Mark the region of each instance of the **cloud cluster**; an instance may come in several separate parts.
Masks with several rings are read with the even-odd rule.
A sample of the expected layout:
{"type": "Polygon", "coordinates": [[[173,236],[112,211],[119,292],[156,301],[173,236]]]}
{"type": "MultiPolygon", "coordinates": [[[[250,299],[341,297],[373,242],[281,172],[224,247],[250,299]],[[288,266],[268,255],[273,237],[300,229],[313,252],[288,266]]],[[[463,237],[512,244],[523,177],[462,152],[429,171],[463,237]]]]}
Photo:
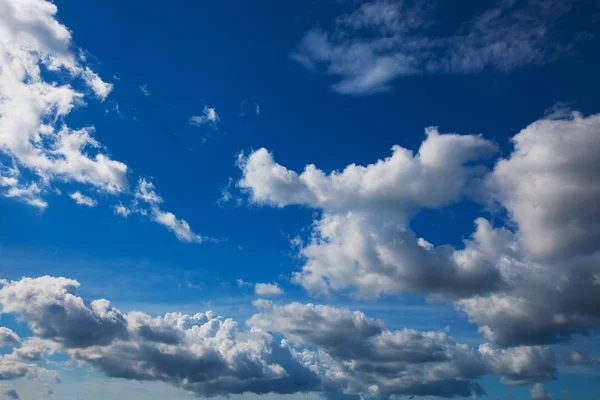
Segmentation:
{"type": "Polygon", "coordinates": [[[239,187],[248,191],[252,202],[281,207],[293,204],[304,205],[322,210],[322,216],[314,222],[312,239],[300,251],[307,261],[302,271],[293,278],[311,292],[324,295],[332,290],[355,289],[364,297],[374,297],[384,294],[398,293],[403,290],[424,290],[452,296],[489,291],[498,284],[500,279],[498,272],[486,259],[493,255],[494,249],[480,246],[480,241],[492,240],[486,236],[493,233],[485,221],[478,221],[478,230],[465,250],[457,251],[449,246],[435,247],[413,233],[407,226],[409,219],[422,208],[437,208],[460,200],[466,193],[467,188],[478,185],[486,168],[473,164],[494,154],[497,146],[477,135],[440,134],[436,128],[427,128],[425,139],[417,154],[394,145],[392,156],[367,166],[348,165],[343,171],[326,174],[313,165],[308,165],[300,175],[275,162],[272,154],[265,149],[260,149],[247,156],[241,155],[238,163],[244,174],[238,183],[239,187]]]}
{"type": "Polygon", "coordinates": [[[391,395],[427,395],[447,397],[481,394],[484,390],[473,380],[489,374],[500,376],[503,383],[509,385],[526,384],[554,379],[555,359],[553,353],[546,347],[518,347],[510,349],[497,349],[487,343],[474,350],[467,345],[456,342],[444,332],[424,332],[411,329],[387,330],[382,321],[370,318],[360,312],[319,305],[292,303],[284,306],[262,301],[256,303],[262,312],[251,317],[247,323],[251,326],[274,332],[281,332],[294,344],[310,348],[318,348],[316,352],[306,349],[297,352],[297,356],[322,376],[327,376],[326,371],[336,371],[334,380],[349,394],[369,394],[375,398],[387,398],[391,395]]]}
{"type": "Polygon", "coordinates": [[[349,165],[340,172],[326,173],[309,164],[300,175],[275,162],[272,154],[264,148],[240,157],[239,165],[243,173],[237,185],[247,192],[252,203],[279,207],[297,204],[317,209],[320,213],[313,223],[311,235],[301,244],[299,252],[304,260],[303,268],[292,277],[314,295],[348,290],[362,297],[417,291],[439,299],[449,299],[475,323],[487,340],[501,346],[533,345],[565,342],[600,325],[600,298],[597,294],[597,278],[600,274],[600,174],[600,115],[584,116],[576,112],[548,116],[531,124],[513,137],[514,151],[506,158],[498,160],[492,171],[486,169],[478,161],[494,152],[497,147],[480,136],[441,134],[431,127],[417,154],[395,146],[391,157],[366,166],[349,165]],[[447,245],[435,246],[411,232],[410,219],[422,208],[441,208],[466,196],[485,201],[494,210],[505,210],[508,216],[504,227],[495,227],[483,217],[475,220],[475,230],[460,250],[447,245]]]}
{"type": "Polygon", "coordinates": [[[284,394],[310,391],[386,400],[391,395],[435,395],[445,397],[485,393],[475,380],[490,374],[499,375],[507,385],[543,382],[552,378],[555,371],[555,357],[548,348],[522,346],[509,349],[498,349],[488,344],[475,349],[455,341],[444,332],[425,332],[409,329],[387,330],[382,321],[370,318],[360,312],[332,307],[296,303],[278,305],[266,300],[255,301],[260,311],[247,321],[248,329],[242,329],[235,321],[217,316],[210,311],[191,315],[174,312],[161,317],[153,317],[141,312],[122,313],[104,299],[88,301],[77,295],[79,283],[70,279],[45,276],[5,282],[0,290],[0,314],[13,313],[27,324],[33,335],[22,340],[5,328],[2,333],[14,350],[1,358],[0,379],[49,377],[57,380],[56,374],[38,367],[35,363],[46,361],[46,354],[64,353],[73,360],[86,363],[107,376],[144,381],[162,381],[200,395],[210,396],[250,392],[284,394]],[[286,338],[279,344],[271,334],[282,334],[286,338]]]}
{"type": "Polygon", "coordinates": [[[154,318],[139,312],[122,313],[105,300],[86,301],[77,295],[78,282],[71,279],[47,277],[25,278],[18,281],[6,282],[0,290],[0,313],[13,313],[26,322],[34,337],[1,360],[0,375],[3,380],[24,376],[35,377],[40,374],[38,367],[21,360],[40,361],[46,348],[67,353],[72,359],[85,362],[111,377],[141,380],[163,381],[202,395],[211,395],[249,392],[258,393],[291,393],[301,391],[315,391],[320,389],[320,381],[313,372],[299,364],[289,351],[277,343],[271,335],[261,330],[243,331],[235,321],[216,316],[210,312],[189,315],[174,313],[154,318]]]}
{"type": "Polygon", "coordinates": [[[464,18],[467,22],[455,27],[442,17],[446,11],[441,4],[395,0],[373,0],[359,3],[353,10],[338,17],[330,30],[312,29],[306,34],[291,57],[310,70],[322,69],[337,79],[332,89],[343,94],[363,95],[388,90],[395,79],[408,75],[443,73],[474,73],[490,68],[506,71],[522,65],[542,62],[559,54],[562,49],[552,37],[558,18],[569,10],[564,2],[531,0],[497,2],[493,7],[464,18]]]}
{"type": "MultiPolygon", "coordinates": [[[[0,195],[17,199],[42,210],[49,206],[43,196],[54,184],[67,181],[88,185],[97,191],[115,195],[128,194],[130,189],[128,177],[129,169],[125,163],[112,159],[100,142],[94,139],[94,126],[73,129],[66,125],[64,118],[77,107],[85,106],[85,99],[90,90],[102,102],[112,90],[112,84],[103,81],[86,63],[86,59],[74,45],[70,30],[56,19],[57,5],[45,0],[0,0],[0,98],[0,153],[7,156],[10,166],[0,164],[0,195]],[[20,169],[25,169],[33,174],[22,174],[20,169]],[[25,180],[24,175],[33,175],[30,181],[25,180]]],[[[172,213],[160,211],[154,215],[154,220],[174,232],[181,241],[199,242],[199,236],[192,232],[187,222],[176,218],[172,213]]],[[[91,207],[96,206],[96,201],[76,190],[70,196],[80,205],[91,207]]],[[[126,209],[119,209],[122,215],[126,213],[126,209]]]]}

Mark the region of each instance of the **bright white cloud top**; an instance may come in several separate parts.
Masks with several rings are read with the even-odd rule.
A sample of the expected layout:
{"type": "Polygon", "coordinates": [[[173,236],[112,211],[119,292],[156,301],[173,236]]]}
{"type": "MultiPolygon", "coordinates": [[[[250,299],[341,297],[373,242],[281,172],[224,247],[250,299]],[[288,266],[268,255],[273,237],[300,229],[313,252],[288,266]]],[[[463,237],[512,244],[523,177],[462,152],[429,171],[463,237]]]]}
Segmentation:
{"type": "MultiPolygon", "coordinates": [[[[130,187],[128,176],[129,168],[125,163],[114,160],[106,153],[104,147],[93,137],[94,127],[90,126],[74,129],[67,126],[63,119],[76,108],[85,106],[86,90],[90,90],[99,100],[104,101],[114,86],[104,81],[90,68],[73,43],[71,32],[54,18],[58,9],[53,3],[43,0],[0,0],[0,97],[0,151],[6,154],[12,161],[11,165],[0,164],[0,193],[7,197],[18,199],[42,210],[49,205],[42,195],[63,181],[89,185],[100,192],[116,196],[129,193],[130,187]],[[34,182],[24,177],[20,169],[26,169],[35,174],[34,182]],[[68,82],[60,85],[53,81],[53,77],[60,77],[68,82]],[[78,79],[84,83],[84,88],[76,89],[78,79]]],[[[179,219],[172,213],[152,207],[153,220],[174,232],[179,239],[186,242],[201,242],[200,236],[194,233],[187,222],[179,219]]],[[[79,205],[94,206],[96,201],[76,190],[71,196],[79,205]]],[[[119,215],[126,215],[125,208],[120,208],[119,215]]]]}

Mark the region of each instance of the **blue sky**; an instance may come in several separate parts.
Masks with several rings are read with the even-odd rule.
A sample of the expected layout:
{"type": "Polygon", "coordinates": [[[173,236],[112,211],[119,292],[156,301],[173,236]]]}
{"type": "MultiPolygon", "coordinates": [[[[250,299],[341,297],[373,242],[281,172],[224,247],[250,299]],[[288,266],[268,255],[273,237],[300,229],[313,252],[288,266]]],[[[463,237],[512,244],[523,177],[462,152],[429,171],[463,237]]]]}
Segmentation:
{"type": "Polygon", "coordinates": [[[596,154],[600,150],[598,6],[591,1],[523,1],[432,3],[413,1],[205,1],[165,6],[156,2],[0,0],[0,304],[0,391],[6,398],[139,399],[229,395],[246,399],[473,397],[487,396],[492,399],[594,399],[598,397],[600,244],[600,166],[596,154]]]}

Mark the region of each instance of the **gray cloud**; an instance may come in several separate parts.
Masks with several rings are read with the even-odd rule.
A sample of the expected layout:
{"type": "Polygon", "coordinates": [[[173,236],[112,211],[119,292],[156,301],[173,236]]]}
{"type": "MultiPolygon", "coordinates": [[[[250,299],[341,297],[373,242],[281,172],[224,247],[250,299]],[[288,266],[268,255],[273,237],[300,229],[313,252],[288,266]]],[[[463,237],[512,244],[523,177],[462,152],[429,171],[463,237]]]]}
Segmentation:
{"type": "Polygon", "coordinates": [[[86,302],[75,294],[79,283],[65,278],[54,278],[46,276],[37,279],[25,278],[19,281],[9,283],[0,289],[0,307],[3,313],[15,313],[21,315],[27,322],[34,335],[44,339],[51,339],[63,344],[67,347],[83,347],[98,344],[106,344],[117,338],[124,338],[127,334],[126,322],[124,316],[117,310],[113,308],[107,300],[97,300],[90,302],[86,302]]]}
{"type": "Polygon", "coordinates": [[[230,394],[247,392],[260,393],[293,393],[301,391],[320,391],[323,383],[314,373],[302,365],[268,333],[260,330],[243,331],[235,321],[216,316],[210,312],[189,315],[173,313],[160,317],[152,317],[139,312],[122,313],[105,300],[86,301],[77,295],[78,282],[72,279],[47,277],[25,278],[18,281],[6,282],[0,290],[0,312],[14,313],[26,322],[35,336],[24,340],[11,354],[3,356],[0,369],[0,379],[12,379],[20,377],[39,377],[44,371],[31,362],[44,361],[44,354],[58,351],[68,354],[72,359],[88,363],[108,376],[128,379],[162,381],[202,395],[230,394]]]}
{"type": "Polygon", "coordinates": [[[16,333],[9,329],[5,327],[0,326],[0,347],[12,347],[20,343],[20,339],[18,335],[16,333]]]}
{"type": "Polygon", "coordinates": [[[251,317],[247,322],[250,326],[284,334],[292,343],[319,349],[315,351],[305,349],[296,353],[299,360],[320,375],[342,386],[347,394],[369,393],[376,398],[386,398],[391,395],[426,395],[446,397],[467,396],[484,393],[474,380],[489,374],[500,376],[503,383],[509,385],[519,385],[546,381],[554,378],[556,360],[551,350],[543,347],[517,347],[510,349],[497,349],[487,343],[474,350],[467,345],[456,342],[444,332],[425,332],[409,329],[392,331],[385,328],[382,322],[369,318],[362,313],[334,307],[295,303],[284,305],[276,305],[270,302],[256,302],[261,312],[251,317]]]}
{"type": "Polygon", "coordinates": [[[56,374],[38,367],[35,363],[47,361],[46,354],[65,353],[73,360],[86,363],[110,377],[147,381],[162,381],[202,396],[237,394],[246,392],[287,394],[301,392],[322,392],[329,396],[363,397],[384,400],[393,395],[435,395],[445,397],[485,393],[474,380],[489,374],[499,375],[505,384],[527,384],[552,379],[555,369],[555,358],[549,349],[540,347],[517,347],[510,349],[498,349],[488,344],[478,349],[456,342],[444,332],[424,332],[408,329],[392,331],[385,328],[383,322],[368,317],[360,312],[332,307],[297,303],[278,305],[264,299],[254,302],[262,310],[247,321],[250,330],[241,329],[235,321],[217,316],[210,312],[193,314],[169,313],[162,317],[153,317],[140,312],[121,313],[106,300],[86,301],[77,295],[78,282],[64,278],[41,277],[3,283],[0,293],[1,313],[14,313],[28,324],[35,336],[22,339],[10,354],[4,355],[0,364],[0,379],[13,379],[21,377],[58,379],[56,374]],[[91,330],[97,331],[85,341],[78,336],[91,330]],[[285,335],[279,344],[270,332],[285,335]]]}

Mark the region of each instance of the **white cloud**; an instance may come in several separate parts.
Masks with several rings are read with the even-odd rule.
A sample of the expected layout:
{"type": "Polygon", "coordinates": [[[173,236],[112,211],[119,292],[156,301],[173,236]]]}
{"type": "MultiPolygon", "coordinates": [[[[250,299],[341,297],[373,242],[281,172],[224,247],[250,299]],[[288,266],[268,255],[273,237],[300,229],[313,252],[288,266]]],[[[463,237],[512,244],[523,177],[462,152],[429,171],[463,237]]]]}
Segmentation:
{"type": "Polygon", "coordinates": [[[40,197],[42,190],[37,184],[33,182],[28,185],[19,185],[18,180],[14,177],[0,177],[0,188],[8,189],[3,193],[5,197],[14,198],[18,199],[41,210],[48,208],[48,203],[40,197]]]}
{"type": "Polygon", "coordinates": [[[255,286],[255,293],[259,296],[276,296],[283,295],[284,291],[280,288],[278,284],[274,283],[257,283],[255,286]]]}
{"type": "Polygon", "coordinates": [[[126,218],[134,211],[125,206],[121,203],[119,203],[113,207],[114,211],[114,212],[116,215],[120,215],[121,217],[126,218]]]}
{"type": "Polygon", "coordinates": [[[199,126],[209,123],[215,127],[221,120],[217,113],[215,108],[210,108],[205,105],[202,115],[194,115],[190,117],[189,122],[190,125],[199,126]]]}
{"type": "Polygon", "coordinates": [[[558,1],[502,2],[494,8],[488,9],[455,27],[455,33],[443,35],[433,29],[441,13],[430,3],[387,0],[375,0],[359,3],[348,2],[354,9],[336,18],[333,30],[312,29],[307,33],[291,57],[312,72],[321,68],[337,79],[332,89],[343,94],[363,95],[389,90],[394,80],[400,77],[421,74],[448,73],[475,73],[489,67],[505,71],[524,65],[541,62],[560,53],[561,47],[553,36],[555,23],[569,8],[558,1]]]}
{"type": "Polygon", "coordinates": [[[237,185],[249,193],[251,202],[281,207],[293,204],[305,205],[324,211],[314,222],[310,241],[299,250],[306,261],[302,271],[294,275],[294,280],[313,293],[325,294],[332,290],[355,289],[362,297],[374,297],[384,294],[393,294],[405,290],[425,290],[451,295],[491,290],[499,279],[497,271],[488,264],[469,265],[464,257],[456,257],[449,246],[425,249],[407,226],[409,220],[420,208],[437,208],[460,200],[471,183],[478,181],[486,169],[476,165],[476,161],[494,154],[496,145],[476,135],[441,134],[434,128],[427,128],[425,139],[417,154],[394,145],[392,156],[367,166],[349,165],[343,171],[326,174],[313,165],[307,165],[301,175],[273,161],[273,155],[265,149],[260,149],[247,156],[241,155],[238,163],[244,174],[237,185]]]}
{"type": "Polygon", "coordinates": [[[252,286],[252,284],[241,279],[237,279],[236,281],[236,285],[241,288],[241,287],[248,286],[252,286]]]}
{"type": "Polygon", "coordinates": [[[515,150],[505,159],[499,159],[492,172],[478,164],[476,160],[495,151],[495,146],[479,136],[442,135],[431,129],[417,154],[396,146],[391,157],[367,166],[350,165],[340,172],[325,173],[313,165],[308,165],[301,174],[275,162],[272,154],[263,148],[241,158],[238,163],[243,172],[238,186],[247,191],[250,202],[277,207],[304,205],[319,211],[308,236],[297,248],[303,262],[301,270],[293,273],[293,280],[315,295],[341,292],[371,298],[381,295],[417,291],[438,299],[454,300],[458,309],[466,314],[488,341],[500,346],[536,345],[567,342],[600,326],[600,299],[597,295],[597,278],[600,274],[598,227],[600,223],[600,167],[597,155],[600,151],[600,116],[563,113],[550,115],[530,125],[514,136],[515,150]],[[475,230],[460,249],[445,245],[433,245],[410,230],[410,219],[422,208],[440,208],[467,196],[485,200],[495,209],[507,208],[506,227],[495,227],[486,219],[476,218],[475,230]]]}
{"type": "Polygon", "coordinates": [[[555,371],[555,359],[550,349],[539,347],[519,347],[502,350],[486,344],[476,349],[455,341],[446,332],[387,329],[381,321],[370,318],[360,312],[332,307],[296,303],[277,305],[264,299],[254,302],[261,310],[248,320],[249,330],[243,330],[235,321],[217,316],[210,311],[190,315],[174,312],[161,317],[153,317],[141,312],[122,313],[106,299],[85,300],[76,293],[80,283],[70,279],[45,276],[4,282],[0,290],[0,311],[12,314],[26,322],[33,335],[16,344],[12,352],[0,357],[0,379],[46,376],[57,380],[57,375],[38,367],[36,363],[47,361],[47,355],[58,353],[68,356],[71,360],[87,364],[110,377],[142,381],[162,381],[201,396],[225,395],[241,393],[263,394],[269,392],[280,394],[315,392],[384,399],[392,395],[439,396],[445,397],[479,395],[484,391],[474,380],[489,375],[499,375],[504,384],[531,384],[552,379],[555,371]],[[281,333],[285,339],[278,344],[270,332],[281,333]]]}
{"type": "MultiPolygon", "coordinates": [[[[53,184],[65,181],[71,181],[92,186],[96,189],[114,195],[129,194],[128,167],[125,163],[111,159],[101,144],[93,136],[94,128],[90,126],[77,129],[70,128],[65,122],[65,117],[75,108],[85,105],[85,93],[77,88],[80,79],[101,101],[105,99],[112,89],[112,84],[105,82],[86,63],[85,53],[74,46],[69,29],[56,20],[57,6],[47,0],[0,0],[0,48],[0,96],[2,100],[0,106],[0,150],[13,161],[13,165],[0,168],[0,194],[18,199],[43,210],[49,205],[42,197],[43,192],[52,189],[53,184]],[[35,175],[35,181],[19,185],[18,168],[24,168],[35,175]],[[5,174],[4,169],[17,172],[5,174]],[[42,67],[49,71],[42,75],[42,67]]],[[[171,213],[161,211],[155,206],[162,200],[158,197],[152,198],[144,183],[149,183],[142,179],[134,196],[131,207],[117,206],[115,212],[123,217],[135,212],[141,215],[152,215],[153,219],[173,231],[181,240],[200,242],[200,236],[193,234],[185,221],[177,218],[171,213]],[[152,204],[156,211],[151,214],[147,208],[139,207],[136,199],[152,204]]],[[[95,205],[95,201],[77,191],[70,196],[79,204],[90,206],[95,205]]],[[[206,113],[209,122],[218,122],[218,116],[213,110],[206,113]]]]}
{"type": "Polygon", "coordinates": [[[0,347],[12,347],[17,345],[20,343],[20,339],[18,335],[14,332],[6,327],[0,326],[0,347]]]}
{"type": "Polygon", "coordinates": [[[78,205],[81,205],[89,207],[93,207],[97,206],[97,201],[94,199],[90,197],[83,195],[81,192],[77,191],[69,195],[78,205]]]}
{"type": "Polygon", "coordinates": [[[540,383],[539,383],[532,386],[529,391],[531,396],[531,400],[549,400],[553,398],[554,397],[550,394],[546,393],[544,386],[540,383]]]}
{"type": "Polygon", "coordinates": [[[158,223],[165,226],[175,234],[179,240],[186,242],[202,243],[203,239],[201,236],[193,232],[188,224],[185,220],[179,219],[172,213],[168,212],[164,212],[157,208],[152,211],[153,220],[158,223]]]}
{"type": "Polygon", "coordinates": [[[139,88],[142,93],[143,94],[147,97],[151,95],[150,90],[149,92],[148,85],[146,84],[142,85],[140,85],[139,88]]]}

